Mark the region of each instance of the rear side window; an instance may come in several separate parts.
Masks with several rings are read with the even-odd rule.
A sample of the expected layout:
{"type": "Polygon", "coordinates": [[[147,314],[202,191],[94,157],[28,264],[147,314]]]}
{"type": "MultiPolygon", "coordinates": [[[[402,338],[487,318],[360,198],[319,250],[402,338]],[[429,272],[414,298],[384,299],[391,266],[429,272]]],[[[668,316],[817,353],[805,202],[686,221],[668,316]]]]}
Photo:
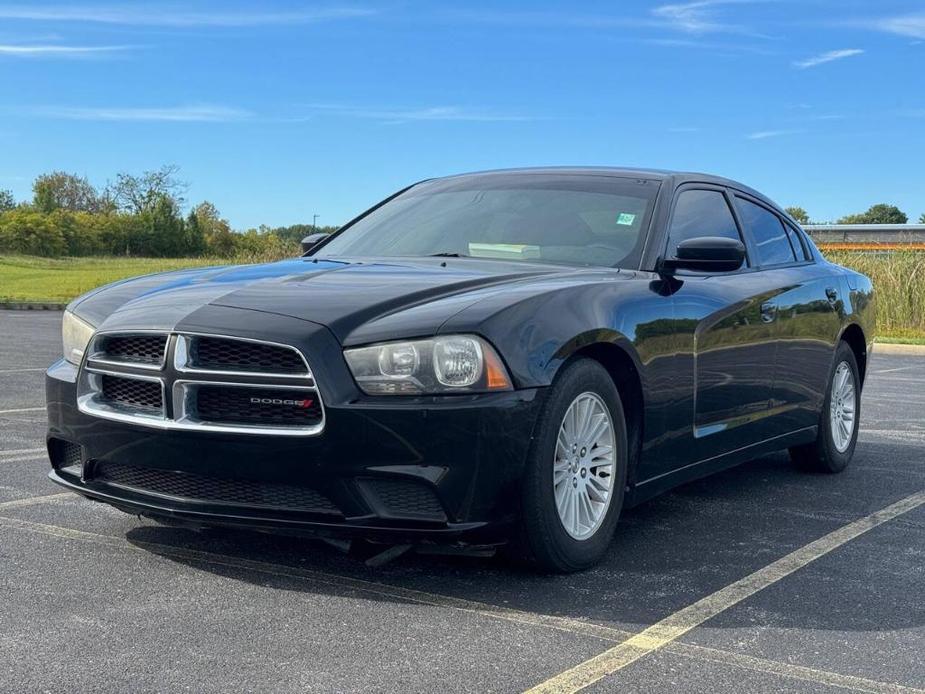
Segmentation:
{"type": "Polygon", "coordinates": [[[811,260],[812,258],[807,247],[804,242],[801,234],[793,227],[786,223],[785,222],[785,227],[787,234],[798,260],[811,260]]]}
{"type": "Polygon", "coordinates": [[[728,238],[741,241],[735,220],[723,193],[711,190],[683,190],[678,196],[670,227],[667,258],[675,258],[678,244],[688,239],[707,236],[728,238]]]}
{"type": "Polygon", "coordinates": [[[757,249],[758,263],[764,267],[795,262],[797,257],[791,244],[784,226],[779,217],[765,208],[742,198],[736,197],[736,204],[745,227],[752,236],[757,249]]]}

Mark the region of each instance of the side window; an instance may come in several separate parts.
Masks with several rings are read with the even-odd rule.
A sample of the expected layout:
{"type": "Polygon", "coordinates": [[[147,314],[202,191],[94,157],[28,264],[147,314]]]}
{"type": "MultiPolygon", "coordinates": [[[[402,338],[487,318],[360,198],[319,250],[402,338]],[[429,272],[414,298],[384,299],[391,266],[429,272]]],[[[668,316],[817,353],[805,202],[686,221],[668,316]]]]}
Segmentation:
{"type": "Polygon", "coordinates": [[[670,227],[667,257],[671,258],[675,257],[678,244],[685,240],[702,236],[723,237],[742,241],[734,218],[724,195],[717,190],[682,190],[677,199],[670,227]]]}
{"type": "Polygon", "coordinates": [[[812,260],[809,250],[804,242],[801,234],[793,227],[786,223],[785,226],[789,239],[799,261],[800,260],[812,260]]]}
{"type": "Polygon", "coordinates": [[[796,261],[796,256],[784,226],[779,217],[765,208],[744,199],[736,197],[736,204],[745,227],[752,236],[757,250],[757,261],[762,266],[770,266],[791,263],[796,261]]]}

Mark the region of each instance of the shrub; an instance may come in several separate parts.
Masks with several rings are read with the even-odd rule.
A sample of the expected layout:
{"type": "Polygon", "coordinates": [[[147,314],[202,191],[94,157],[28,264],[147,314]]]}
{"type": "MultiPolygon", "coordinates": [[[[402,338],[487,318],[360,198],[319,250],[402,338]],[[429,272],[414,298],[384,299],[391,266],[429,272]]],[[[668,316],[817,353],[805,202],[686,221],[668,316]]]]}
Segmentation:
{"type": "Polygon", "coordinates": [[[59,227],[52,224],[48,217],[28,207],[20,207],[3,213],[0,217],[0,249],[15,253],[48,257],[60,256],[66,252],[67,246],[64,235],[59,227]]]}

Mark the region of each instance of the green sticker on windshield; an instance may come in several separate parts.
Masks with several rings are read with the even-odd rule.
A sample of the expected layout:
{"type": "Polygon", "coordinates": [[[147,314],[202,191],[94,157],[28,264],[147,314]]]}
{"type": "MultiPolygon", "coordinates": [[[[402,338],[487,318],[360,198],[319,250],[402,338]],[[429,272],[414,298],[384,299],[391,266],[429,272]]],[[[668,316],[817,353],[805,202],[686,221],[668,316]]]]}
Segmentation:
{"type": "Polygon", "coordinates": [[[616,224],[621,225],[632,225],[635,219],[636,215],[628,213],[619,213],[616,224]]]}

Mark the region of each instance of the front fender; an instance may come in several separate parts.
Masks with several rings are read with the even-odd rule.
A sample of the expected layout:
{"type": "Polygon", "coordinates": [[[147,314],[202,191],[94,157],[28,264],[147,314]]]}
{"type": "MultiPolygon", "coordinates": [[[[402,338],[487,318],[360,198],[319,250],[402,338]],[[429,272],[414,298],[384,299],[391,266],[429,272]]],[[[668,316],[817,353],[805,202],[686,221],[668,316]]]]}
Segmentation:
{"type": "Polygon", "coordinates": [[[508,302],[485,315],[486,302],[463,311],[442,327],[441,332],[471,331],[481,334],[493,344],[505,360],[516,386],[521,388],[549,386],[565,359],[587,346],[599,343],[617,346],[631,358],[640,374],[644,373],[644,360],[640,358],[635,342],[640,327],[661,315],[670,315],[670,304],[650,290],[648,282],[619,280],[607,281],[559,287],[555,290],[521,297],[514,301],[507,295],[508,302]],[[484,312],[473,321],[475,311],[484,312]],[[652,302],[661,302],[661,306],[654,306],[652,302]]]}

